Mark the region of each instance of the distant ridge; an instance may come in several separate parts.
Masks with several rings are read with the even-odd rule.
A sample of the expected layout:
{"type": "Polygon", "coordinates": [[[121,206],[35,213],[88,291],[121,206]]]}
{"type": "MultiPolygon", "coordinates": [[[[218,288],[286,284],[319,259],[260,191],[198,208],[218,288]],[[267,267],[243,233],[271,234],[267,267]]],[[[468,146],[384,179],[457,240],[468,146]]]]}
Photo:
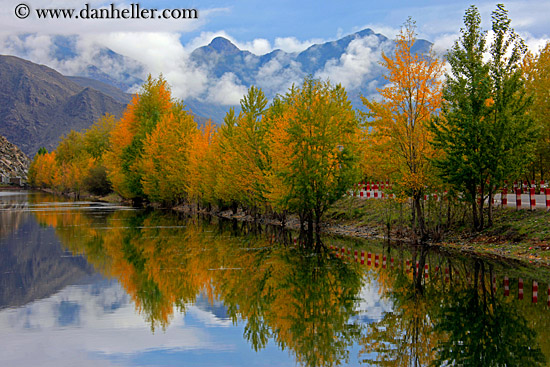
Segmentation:
{"type": "Polygon", "coordinates": [[[37,64],[12,56],[0,55],[0,134],[5,136],[11,142],[16,145],[26,154],[32,157],[42,145],[49,150],[54,149],[62,135],[67,134],[71,129],[79,131],[89,127],[93,122],[106,113],[120,116],[125,108],[125,104],[108,95],[89,87],[83,87],[49,67],[37,64]]]}

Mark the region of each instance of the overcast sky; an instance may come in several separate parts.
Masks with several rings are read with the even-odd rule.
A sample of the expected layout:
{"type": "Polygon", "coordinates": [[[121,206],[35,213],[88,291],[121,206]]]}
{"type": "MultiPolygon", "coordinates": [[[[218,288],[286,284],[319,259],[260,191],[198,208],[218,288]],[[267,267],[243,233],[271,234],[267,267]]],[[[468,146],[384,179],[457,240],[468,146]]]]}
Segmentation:
{"type": "MultiPolygon", "coordinates": [[[[203,0],[175,1],[159,0],[138,2],[142,8],[196,8],[199,12],[199,18],[192,20],[51,20],[37,19],[33,9],[51,7],[81,9],[87,2],[93,7],[108,6],[111,1],[95,0],[70,1],[64,0],[0,0],[0,54],[18,53],[12,37],[18,34],[34,34],[24,41],[28,59],[57,68],[64,73],[74,72],[78,66],[78,60],[60,65],[51,60],[48,53],[48,47],[52,34],[78,34],[81,61],[85,61],[98,46],[106,46],[114,51],[137,60],[146,66],[151,73],[163,73],[171,84],[187,83],[195,88],[204,88],[209,83],[200,72],[193,71],[192,75],[183,76],[181,71],[174,72],[185,64],[190,52],[197,47],[208,44],[213,37],[220,35],[230,39],[239,47],[260,55],[277,48],[290,52],[303,50],[312,44],[336,39],[368,27],[392,39],[409,15],[416,21],[420,38],[434,42],[436,51],[443,54],[456,39],[463,21],[464,12],[472,1],[456,1],[450,2],[438,0],[419,1],[387,0],[382,1],[348,0],[344,2],[320,0],[278,0],[262,1],[240,0],[232,2],[217,0],[203,0]],[[15,15],[15,7],[22,2],[31,7],[31,15],[26,19],[18,19],[15,15]]],[[[505,1],[514,28],[522,36],[533,51],[537,51],[550,37],[550,23],[547,18],[550,13],[550,0],[505,1]]],[[[472,3],[480,9],[485,29],[490,28],[491,12],[496,8],[496,1],[476,1],[472,3]]],[[[115,5],[120,8],[128,7],[130,2],[114,1],[115,5]]],[[[190,88],[180,88],[180,96],[188,97],[190,88]]],[[[230,74],[225,80],[232,81],[230,74]]]]}

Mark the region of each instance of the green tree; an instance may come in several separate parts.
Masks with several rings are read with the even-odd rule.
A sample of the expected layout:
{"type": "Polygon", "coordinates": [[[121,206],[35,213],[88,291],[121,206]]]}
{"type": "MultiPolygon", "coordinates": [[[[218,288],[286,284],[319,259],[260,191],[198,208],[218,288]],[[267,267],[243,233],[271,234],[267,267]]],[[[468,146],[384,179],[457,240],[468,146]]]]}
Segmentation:
{"type": "Polygon", "coordinates": [[[313,243],[313,229],[315,224],[318,244],[319,224],[326,209],[346,192],[359,177],[358,152],[358,140],[359,132],[358,121],[343,86],[333,86],[328,82],[306,78],[301,88],[294,87],[286,94],[284,110],[273,122],[270,137],[270,152],[273,163],[277,162],[274,173],[284,187],[277,199],[292,211],[299,214],[303,229],[306,222],[308,243],[313,243]]]}
{"type": "Polygon", "coordinates": [[[487,289],[484,279],[488,278],[484,263],[476,259],[474,266],[473,283],[464,289],[457,289],[453,287],[445,294],[436,313],[432,314],[435,325],[435,331],[447,335],[447,338],[442,338],[435,349],[437,353],[437,359],[433,365],[442,366],[454,365],[461,366],[546,366],[545,357],[536,339],[536,333],[531,327],[523,315],[519,314],[515,307],[511,307],[498,299],[492,289],[487,289]],[[464,323],[466,316],[469,322],[464,323]]]}
{"type": "Polygon", "coordinates": [[[532,179],[536,179],[537,172],[541,180],[548,179],[548,175],[550,171],[550,122],[548,118],[550,115],[550,43],[549,41],[535,58],[530,53],[526,59],[524,67],[525,71],[526,85],[529,94],[533,96],[533,104],[529,110],[529,115],[533,118],[534,122],[539,128],[540,134],[537,144],[536,151],[536,158],[532,168],[532,179]]]}
{"type": "Polygon", "coordinates": [[[443,118],[436,120],[432,127],[434,134],[434,146],[443,150],[445,154],[441,157],[433,159],[440,171],[443,179],[464,193],[464,198],[471,206],[474,229],[479,230],[485,228],[484,213],[485,202],[488,202],[488,226],[492,225],[492,197],[505,179],[518,174],[530,161],[531,146],[535,140],[535,132],[526,113],[529,102],[521,74],[520,63],[525,50],[523,40],[512,30],[506,10],[499,4],[493,14],[492,29],[494,33],[494,40],[488,49],[486,33],[481,30],[481,18],[477,8],[473,5],[467,10],[464,19],[465,27],[461,31],[462,35],[447,55],[451,70],[451,74],[447,76],[443,94],[444,102],[442,106],[443,118]],[[485,51],[490,51],[490,61],[484,61],[485,51]]]}

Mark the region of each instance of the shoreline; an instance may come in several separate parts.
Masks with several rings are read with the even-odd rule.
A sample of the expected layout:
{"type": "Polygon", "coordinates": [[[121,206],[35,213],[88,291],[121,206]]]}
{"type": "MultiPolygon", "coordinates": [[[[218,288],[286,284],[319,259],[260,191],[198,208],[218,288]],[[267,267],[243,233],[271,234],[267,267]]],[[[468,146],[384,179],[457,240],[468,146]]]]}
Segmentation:
{"type": "MultiPolygon", "coordinates": [[[[427,242],[428,246],[446,250],[456,251],[470,255],[504,261],[513,261],[532,266],[550,268],[550,246],[544,248],[535,244],[520,244],[500,243],[496,242],[489,246],[484,231],[477,233],[455,231],[448,234],[447,239],[439,242],[431,241],[427,242]],[[516,246],[516,251],[510,251],[509,246],[516,246]],[[544,253],[542,254],[534,253],[537,251],[544,253]]],[[[367,226],[358,225],[358,221],[341,221],[329,220],[324,223],[321,233],[325,235],[333,235],[354,239],[389,241],[384,232],[382,224],[367,226]]],[[[181,205],[169,209],[178,212],[190,214],[200,213],[231,220],[235,219],[241,222],[253,222],[255,218],[240,211],[233,215],[232,210],[220,211],[197,210],[187,205],[181,205]]],[[[291,230],[299,230],[299,220],[294,216],[290,216],[285,223],[285,228],[291,230]]],[[[410,239],[392,232],[390,238],[392,242],[413,244],[410,239]]],[[[280,221],[265,217],[261,217],[258,223],[280,226],[280,221]]],[[[550,213],[549,220],[550,226],[550,213]]]]}
{"type": "MultiPolygon", "coordinates": [[[[550,268],[550,214],[539,210],[534,212],[526,211],[519,213],[526,217],[542,217],[548,229],[548,236],[544,239],[537,240],[530,238],[517,242],[511,241],[497,233],[501,227],[509,227],[515,222],[503,216],[505,221],[478,233],[455,229],[447,233],[444,240],[439,242],[431,241],[427,242],[428,246],[457,251],[471,255],[506,261],[518,261],[527,265],[550,268]]],[[[360,219],[354,217],[345,220],[331,219],[326,219],[321,230],[322,234],[358,239],[388,241],[387,233],[382,223],[374,222],[370,225],[362,225],[360,219]]],[[[241,222],[254,222],[254,217],[239,210],[235,215],[231,210],[222,211],[201,209],[197,210],[196,206],[187,204],[170,207],[165,207],[151,202],[148,206],[154,209],[169,210],[181,213],[194,214],[204,214],[231,220],[235,219],[241,222]]],[[[79,199],[125,204],[131,206],[131,202],[115,194],[101,196],[86,194],[80,194],[79,199]]],[[[285,221],[285,228],[291,230],[299,230],[299,221],[295,215],[290,215],[285,221]]],[[[408,237],[398,233],[393,229],[390,233],[390,241],[410,243],[412,242],[408,237]]],[[[281,226],[281,221],[262,215],[258,220],[259,223],[277,226],[281,226]]],[[[76,195],[72,193],[66,194],[55,193],[51,190],[45,189],[25,189],[39,191],[76,200],[76,195]]],[[[506,208],[501,213],[513,214],[517,212],[506,208]]]]}

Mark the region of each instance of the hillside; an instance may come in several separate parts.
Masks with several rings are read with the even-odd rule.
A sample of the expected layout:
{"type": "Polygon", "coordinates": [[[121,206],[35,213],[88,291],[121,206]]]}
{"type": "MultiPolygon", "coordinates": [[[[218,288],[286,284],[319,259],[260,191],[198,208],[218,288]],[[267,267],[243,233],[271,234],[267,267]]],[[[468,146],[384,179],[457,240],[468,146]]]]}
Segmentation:
{"type": "Polygon", "coordinates": [[[126,105],[95,89],[89,87],[85,88],[47,66],[40,65],[12,56],[6,56],[0,55],[0,135],[4,135],[8,140],[19,147],[26,154],[32,157],[42,145],[49,150],[54,149],[62,135],[67,134],[71,129],[79,131],[88,127],[103,114],[108,113],[120,116],[126,105]]]}

